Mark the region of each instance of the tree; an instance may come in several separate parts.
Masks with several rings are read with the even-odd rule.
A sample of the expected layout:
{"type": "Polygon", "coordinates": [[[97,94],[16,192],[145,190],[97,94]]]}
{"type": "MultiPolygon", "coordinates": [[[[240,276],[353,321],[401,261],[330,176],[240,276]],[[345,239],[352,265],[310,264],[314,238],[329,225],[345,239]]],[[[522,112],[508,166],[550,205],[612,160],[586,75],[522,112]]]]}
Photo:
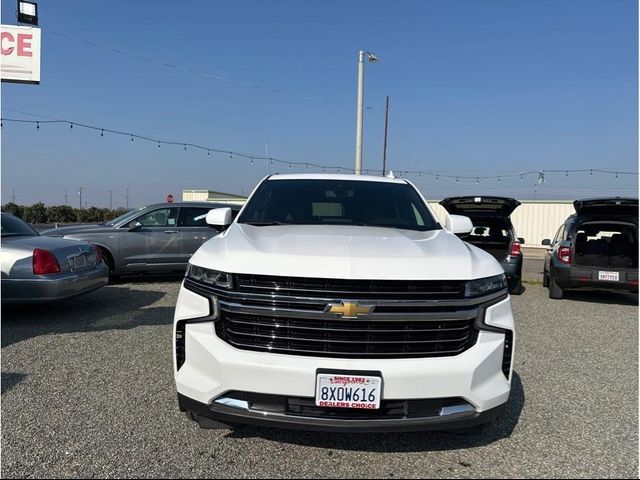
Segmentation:
{"type": "Polygon", "coordinates": [[[24,208],[24,215],[23,219],[28,222],[32,224],[47,223],[46,207],[41,201],[30,206],[24,208]]]}
{"type": "Polygon", "coordinates": [[[47,207],[47,221],[50,223],[67,223],[76,221],[74,210],[71,206],[65,205],[60,205],[54,206],[47,207]]]}
{"type": "Polygon", "coordinates": [[[24,207],[20,205],[18,205],[12,202],[9,202],[3,206],[2,209],[3,211],[11,214],[17,217],[22,218],[23,218],[24,214],[24,207]]]}

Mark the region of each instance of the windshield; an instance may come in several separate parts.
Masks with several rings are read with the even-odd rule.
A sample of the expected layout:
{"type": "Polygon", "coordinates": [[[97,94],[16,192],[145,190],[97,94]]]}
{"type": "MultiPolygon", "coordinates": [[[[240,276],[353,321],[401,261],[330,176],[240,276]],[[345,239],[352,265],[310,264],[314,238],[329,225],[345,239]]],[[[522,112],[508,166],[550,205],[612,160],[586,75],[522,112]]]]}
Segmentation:
{"type": "Polygon", "coordinates": [[[262,183],[248,202],[238,222],[258,226],[289,224],[302,225],[352,225],[378,227],[397,228],[424,231],[440,228],[416,191],[411,185],[404,183],[392,183],[352,180],[327,180],[305,179],[303,180],[268,180],[262,183]]]}
{"type": "Polygon", "coordinates": [[[2,214],[1,219],[1,237],[16,236],[37,236],[38,234],[35,230],[26,223],[20,219],[11,215],[2,214]]]}
{"type": "Polygon", "coordinates": [[[124,220],[131,218],[135,216],[140,212],[141,212],[147,208],[146,205],[145,207],[141,207],[137,209],[131,210],[126,213],[111,220],[105,223],[106,226],[111,227],[112,227],[121,222],[124,220]]]}

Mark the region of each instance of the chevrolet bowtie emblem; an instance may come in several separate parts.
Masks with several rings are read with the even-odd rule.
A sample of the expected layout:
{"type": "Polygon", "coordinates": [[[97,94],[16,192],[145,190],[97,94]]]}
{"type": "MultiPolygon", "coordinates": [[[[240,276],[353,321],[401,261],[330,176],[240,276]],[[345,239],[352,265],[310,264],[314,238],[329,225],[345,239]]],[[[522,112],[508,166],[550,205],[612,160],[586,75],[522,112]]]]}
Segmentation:
{"type": "Polygon", "coordinates": [[[374,306],[370,305],[360,305],[354,302],[341,302],[341,304],[328,304],[324,311],[329,313],[342,316],[342,318],[356,318],[360,315],[364,315],[369,314],[374,310],[374,306]]]}

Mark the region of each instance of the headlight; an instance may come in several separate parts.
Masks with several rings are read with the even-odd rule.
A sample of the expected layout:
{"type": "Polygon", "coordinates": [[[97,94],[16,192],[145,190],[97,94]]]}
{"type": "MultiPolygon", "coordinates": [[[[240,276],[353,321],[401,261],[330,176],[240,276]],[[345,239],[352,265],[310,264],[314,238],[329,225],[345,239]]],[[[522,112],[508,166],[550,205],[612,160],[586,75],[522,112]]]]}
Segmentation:
{"type": "Polygon", "coordinates": [[[506,276],[503,274],[498,275],[470,281],[466,283],[465,292],[465,297],[475,297],[489,294],[507,288],[506,276]]]}
{"type": "Polygon", "coordinates": [[[187,270],[186,277],[196,281],[223,288],[232,288],[232,276],[231,274],[208,269],[190,264],[187,270]]]}

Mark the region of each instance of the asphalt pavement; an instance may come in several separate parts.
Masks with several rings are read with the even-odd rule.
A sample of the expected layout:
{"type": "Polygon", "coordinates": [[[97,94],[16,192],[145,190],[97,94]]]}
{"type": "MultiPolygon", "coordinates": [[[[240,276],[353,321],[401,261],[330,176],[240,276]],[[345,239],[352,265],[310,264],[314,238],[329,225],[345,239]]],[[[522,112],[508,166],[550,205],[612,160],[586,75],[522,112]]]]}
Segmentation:
{"type": "Polygon", "coordinates": [[[246,427],[238,430],[202,430],[178,411],[172,375],[172,316],[180,281],[163,278],[159,281],[127,280],[76,299],[42,307],[2,308],[2,477],[247,477],[340,477],[344,478],[403,477],[542,477],[549,478],[588,477],[593,478],[638,477],[638,296],[619,294],[567,293],[567,299],[552,302],[542,286],[527,283],[524,295],[512,297],[517,327],[515,371],[511,396],[504,421],[479,436],[464,437],[440,433],[388,434],[383,435],[306,433],[246,427]]]}

